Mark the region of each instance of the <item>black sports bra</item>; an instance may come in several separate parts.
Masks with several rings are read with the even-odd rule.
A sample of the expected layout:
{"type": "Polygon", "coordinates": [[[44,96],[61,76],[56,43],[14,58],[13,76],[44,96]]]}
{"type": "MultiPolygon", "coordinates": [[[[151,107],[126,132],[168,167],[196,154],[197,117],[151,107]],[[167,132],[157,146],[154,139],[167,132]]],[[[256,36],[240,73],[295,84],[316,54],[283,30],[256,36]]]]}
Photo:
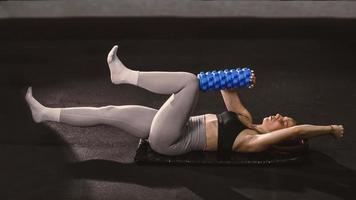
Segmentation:
{"type": "Polygon", "coordinates": [[[236,138],[242,130],[249,128],[243,124],[239,119],[237,114],[235,112],[231,111],[225,111],[217,115],[218,121],[218,155],[221,156],[225,155],[229,155],[232,151],[233,144],[236,138]]]}

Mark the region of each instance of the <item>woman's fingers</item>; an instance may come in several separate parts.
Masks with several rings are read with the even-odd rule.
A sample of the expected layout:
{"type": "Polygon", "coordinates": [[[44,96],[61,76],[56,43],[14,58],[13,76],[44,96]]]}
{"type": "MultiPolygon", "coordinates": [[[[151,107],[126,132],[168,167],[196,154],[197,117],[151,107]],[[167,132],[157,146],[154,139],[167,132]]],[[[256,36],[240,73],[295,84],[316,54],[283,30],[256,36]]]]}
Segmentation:
{"type": "Polygon", "coordinates": [[[344,129],[343,125],[331,125],[332,129],[331,131],[333,135],[337,138],[342,138],[344,135],[344,129]]]}
{"type": "Polygon", "coordinates": [[[251,80],[252,84],[248,87],[250,88],[253,88],[256,84],[256,77],[253,70],[251,70],[251,80]]]}
{"type": "Polygon", "coordinates": [[[343,137],[344,131],[344,127],[341,125],[339,125],[340,131],[343,137]]]}

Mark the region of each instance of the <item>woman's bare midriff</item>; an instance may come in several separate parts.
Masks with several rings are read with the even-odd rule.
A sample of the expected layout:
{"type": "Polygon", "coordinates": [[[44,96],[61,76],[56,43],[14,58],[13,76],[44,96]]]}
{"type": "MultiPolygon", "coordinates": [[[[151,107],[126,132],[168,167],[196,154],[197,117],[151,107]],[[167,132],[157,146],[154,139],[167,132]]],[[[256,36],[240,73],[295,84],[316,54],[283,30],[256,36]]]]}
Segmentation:
{"type": "MultiPolygon", "coordinates": [[[[218,120],[216,115],[214,114],[205,114],[205,118],[206,140],[206,146],[204,151],[216,151],[218,146],[218,120]]],[[[239,137],[243,135],[248,132],[249,132],[250,129],[245,129],[239,133],[239,135],[235,140],[233,144],[233,151],[238,151],[238,147],[239,137]]],[[[242,118],[239,115],[239,119],[247,126],[248,126],[246,122],[244,123],[242,118]]]]}
{"type": "Polygon", "coordinates": [[[218,120],[216,115],[214,114],[205,114],[205,118],[206,142],[206,146],[205,151],[215,151],[217,150],[218,134],[218,120]]]}

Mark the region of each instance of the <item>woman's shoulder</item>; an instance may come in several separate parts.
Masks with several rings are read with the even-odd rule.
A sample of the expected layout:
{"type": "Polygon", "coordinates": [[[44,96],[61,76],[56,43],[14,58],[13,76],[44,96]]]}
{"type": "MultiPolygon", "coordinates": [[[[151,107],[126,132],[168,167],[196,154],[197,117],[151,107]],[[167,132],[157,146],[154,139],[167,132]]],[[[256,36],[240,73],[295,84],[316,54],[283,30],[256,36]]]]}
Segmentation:
{"type": "Polygon", "coordinates": [[[239,147],[241,142],[247,138],[252,138],[259,134],[258,132],[252,129],[247,128],[247,129],[242,130],[239,134],[235,139],[233,145],[233,151],[238,151],[238,147],[239,147]]]}
{"type": "Polygon", "coordinates": [[[226,118],[231,120],[233,120],[231,119],[240,121],[243,125],[249,128],[253,127],[252,126],[252,123],[250,119],[244,115],[240,113],[228,110],[222,112],[216,115],[223,118],[226,118]]]}

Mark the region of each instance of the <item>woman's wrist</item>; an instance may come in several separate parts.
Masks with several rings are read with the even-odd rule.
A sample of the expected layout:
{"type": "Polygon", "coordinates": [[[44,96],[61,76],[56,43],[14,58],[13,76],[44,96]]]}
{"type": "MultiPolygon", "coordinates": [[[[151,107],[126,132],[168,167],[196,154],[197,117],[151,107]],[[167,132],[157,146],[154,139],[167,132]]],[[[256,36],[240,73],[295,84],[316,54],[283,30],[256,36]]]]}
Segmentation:
{"type": "Polygon", "coordinates": [[[330,129],[330,132],[333,133],[334,131],[333,125],[329,125],[330,129]]]}

